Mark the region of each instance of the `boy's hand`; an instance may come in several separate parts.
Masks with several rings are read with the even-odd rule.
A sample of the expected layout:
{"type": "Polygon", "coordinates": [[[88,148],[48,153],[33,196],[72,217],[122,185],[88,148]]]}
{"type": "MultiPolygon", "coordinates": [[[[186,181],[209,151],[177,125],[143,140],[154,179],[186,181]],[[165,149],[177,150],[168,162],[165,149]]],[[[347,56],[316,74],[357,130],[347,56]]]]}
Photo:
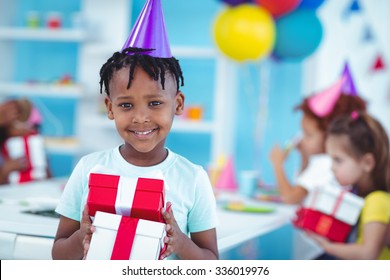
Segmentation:
{"type": "Polygon", "coordinates": [[[91,239],[92,235],[95,231],[95,227],[93,226],[89,215],[88,207],[89,206],[85,205],[83,212],[80,229],[83,238],[82,239],[82,243],[84,250],[83,260],[85,260],[88,252],[91,239]]]}
{"type": "Polygon", "coordinates": [[[160,257],[160,259],[164,259],[174,253],[180,252],[185,239],[185,236],[180,229],[177,223],[173,214],[172,205],[169,201],[167,204],[166,211],[164,208],[162,211],[162,215],[166,224],[166,235],[164,238],[164,242],[167,246],[165,251],[160,257]]]}

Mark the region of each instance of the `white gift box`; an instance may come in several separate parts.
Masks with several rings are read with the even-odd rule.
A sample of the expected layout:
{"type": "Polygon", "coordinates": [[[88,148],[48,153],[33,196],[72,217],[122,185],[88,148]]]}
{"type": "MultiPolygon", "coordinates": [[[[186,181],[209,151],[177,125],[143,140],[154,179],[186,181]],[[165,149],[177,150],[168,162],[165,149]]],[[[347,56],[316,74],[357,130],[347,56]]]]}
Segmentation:
{"type": "MultiPolygon", "coordinates": [[[[128,258],[124,258],[122,259],[139,260],[157,260],[164,246],[163,239],[165,235],[165,224],[157,222],[140,219],[138,219],[97,211],[93,221],[96,231],[93,233],[88,253],[86,259],[89,260],[105,260],[114,259],[113,254],[115,248],[120,248],[122,249],[129,244],[123,244],[122,240],[117,238],[119,229],[124,219],[130,219],[139,221],[135,229],[135,234],[128,258]]],[[[127,237],[132,235],[128,235],[125,233],[127,237]]]]}
{"type": "Polygon", "coordinates": [[[333,186],[327,186],[323,187],[317,187],[314,191],[310,192],[307,198],[304,203],[304,207],[307,208],[313,209],[328,215],[333,216],[337,219],[350,225],[354,225],[358,220],[359,216],[364,204],[364,199],[350,192],[346,191],[341,188],[333,186]]]}
{"type": "Polygon", "coordinates": [[[340,242],[345,242],[353,227],[357,222],[361,211],[364,205],[364,199],[354,194],[340,188],[332,186],[325,186],[327,187],[316,188],[314,191],[310,192],[302,207],[298,208],[296,215],[292,222],[296,227],[311,231],[321,235],[333,241],[340,242]]]}
{"type": "Polygon", "coordinates": [[[22,137],[12,137],[8,139],[5,143],[5,151],[10,159],[15,159],[23,157],[27,158],[29,166],[27,170],[20,172],[14,171],[9,175],[9,179],[10,183],[20,183],[35,180],[43,179],[47,178],[47,170],[48,166],[47,164],[44,140],[44,138],[40,135],[35,134],[22,137]]]}

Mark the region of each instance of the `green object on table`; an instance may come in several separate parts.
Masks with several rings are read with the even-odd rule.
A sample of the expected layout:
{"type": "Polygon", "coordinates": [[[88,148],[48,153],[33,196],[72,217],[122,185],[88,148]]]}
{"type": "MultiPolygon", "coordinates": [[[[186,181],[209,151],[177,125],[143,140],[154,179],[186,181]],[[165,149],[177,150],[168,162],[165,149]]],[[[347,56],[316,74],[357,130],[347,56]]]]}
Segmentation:
{"type": "Polygon", "coordinates": [[[24,200],[20,200],[19,203],[20,206],[29,206],[29,202],[24,200]]]}
{"type": "Polygon", "coordinates": [[[275,209],[267,207],[259,206],[247,205],[239,203],[229,203],[225,205],[224,204],[223,209],[232,211],[236,211],[254,213],[270,213],[275,211],[275,209]]]}

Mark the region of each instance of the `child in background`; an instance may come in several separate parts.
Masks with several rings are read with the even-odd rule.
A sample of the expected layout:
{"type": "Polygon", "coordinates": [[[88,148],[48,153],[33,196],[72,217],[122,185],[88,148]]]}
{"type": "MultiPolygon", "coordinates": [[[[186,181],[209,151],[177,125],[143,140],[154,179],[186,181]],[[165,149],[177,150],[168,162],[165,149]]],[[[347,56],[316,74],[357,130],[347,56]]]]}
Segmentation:
{"type": "MultiPolygon", "coordinates": [[[[325,153],[325,145],[326,131],[330,122],[339,116],[350,113],[355,110],[366,110],[366,105],[365,101],[355,94],[346,94],[350,92],[343,91],[343,79],[340,79],[338,82],[328,89],[315,95],[305,98],[301,104],[295,108],[303,112],[301,123],[303,134],[296,147],[300,153],[301,157],[301,168],[299,174],[295,179],[294,183],[290,183],[284,170],[284,163],[288,156],[290,151],[281,149],[278,145],[272,149],[270,156],[276,178],[278,190],[283,201],[290,204],[301,204],[313,187],[330,185],[340,187],[335,178],[331,168],[332,162],[330,156],[325,153]]],[[[300,245],[296,250],[296,258],[301,259],[334,259],[334,257],[324,252],[313,240],[309,238],[301,231],[297,231],[295,235],[295,243],[300,245]]]]}
{"type": "MultiPolygon", "coordinates": [[[[0,146],[2,146],[9,137],[16,136],[22,136],[38,130],[41,120],[39,113],[28,99],[19,99],[17,100],[8,100],[0,105],[0,146]]],[[[2,154],[0,154],[0,184],[8,184],[9,175],[14,171],[22,171],[26,169],[28,165],[26,157],[12,159],[8,159],[2,154]]]]}
{"type": "Polygon", "coordinates": [[[390,167],[389,140],[383,127],[379,122],[364,112],[355,111],[349,116],[343,117],[337,120],[330,125],[326,142],[326,151],[332,158],[332,168],[339,183],[343,186],[353,186],[354,193],[366,199],[359,219],[356,243],[335,243],[313,233],[309,233],[326,252],[341,259],[390,259],[390,249],[386,244],[387,229],[390,222],[390,193],[387,191],[390,185],[390,167]]]}
{"type": "Polygon", "coordinates": [[[294,183],[290,183],[284,170],[284,164],[289,154],[290,150],[283,150],[280,146],[276,145],[271,151],[270,158],[275,174],[278,190],[284,202],[290,204],[299,204],[304,200],[310,190],[319,185],[327,185],[334,182],[334,176],[331,170],[331,160],[329,156],[325,154],[325,139],[327,127],[332,120],[342,115],[350,113],[355,110],[366,110],[366,105],[365,101],[356,95],[345,94],[341,92],[341,79],[331,90],[325,91],[313,96],[304,99],[302,103],[295,108],[301,110],[303,114],[301,125],[303,133],[301,141],[295,147],[299,150],[301,157],[301,166],[299,174],[294,183]],[[336,92],[336,97],[333,101],[329,101],[328,95],[335,95],[336,92]]]}
{"type": "MultiPolygon", "coordinates": [[[[154,26],[163,20],[157,19],[151,23],[153,34],[148,34],[151,44],[146,46],[138,36],[137,31],[142,28],[143,20],[153,20],[153,17],[140,17],[121,52],[115,52],[100,69],[100,78],[101,92],[104,86],[106,94],[105,102],[108,118],[115,121],[117,131],[125,143],[110,150],[93,153],[82,158],[75,168],[67,183],[60,202],[56,210],[61,216],[52,251],[53,259],[80,259],[85,258],[94,228],[91,224],[86,203],[88,192],[88,173],[98,163],[116,171],[118,175],[124,176],[139,177],[152,171],[161,170],[170,189],[166,191],[167,208],[163,210],[163,217],[166,223],[167,236],[164,238],[167,248],[160,258],[201,259],[218,259],[216,236],[216,205],[211,184],[205,170],[165,147],[165,142],[171,128],[174,116],[182,114],[184,107],[184,95],[178,88],[184,83],[180,64],[171,54],[167,41],[156,42],[155,38],[165,34],[165,26],[154,26]]],[[[161,9],[159,1],[154,1],[152,8],[161,9]]],[[[149,5],[152,1],[148,1],[144,9],[149,9],[149,5]]]]}

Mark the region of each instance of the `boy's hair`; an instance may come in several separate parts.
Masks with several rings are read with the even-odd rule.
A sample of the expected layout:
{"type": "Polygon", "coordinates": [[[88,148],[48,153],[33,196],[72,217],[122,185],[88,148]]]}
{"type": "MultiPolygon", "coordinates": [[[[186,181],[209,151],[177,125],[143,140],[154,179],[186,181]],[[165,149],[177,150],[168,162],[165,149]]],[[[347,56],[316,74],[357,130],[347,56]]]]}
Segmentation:
{"type": "Polygon", "coordinates": [[[114,73],[119,70],[126,67],[130,67],[129,72],[129,79],[127,87],[128,90],[134,77],[134,73],[136,66],[141,66],[146,73],[156,81],[160,78],[160,79],[163,90],[165,86],[165,75],[167,71],[175,77],[177,85],[177,91],[179,91],[179,87],[184,85],[184,80],[181,68],[177,59],[173,57],[169,58],[159,58],[150,56],[144,53],[152,50],[150,49],[134,48],[130,47],[124,49],[120,52],[115,52],[100,69],[100,93],[103,93],[103,86],[104,84],[105,91],[108,96],[110,95],[109,88],[109,84],[114,73]]]}
{"type": "Polygon", "coordinates": [[[340,118],[339,118],[329,125],[328,135],[343,135],[347,136],[350,142],[348,146],[348,151],[353,157],[358,158],[367,153],[373,154],[375,161],[375,166],[371,174],[371,176],[376,188],[390,191],[390,165],[389,142],[389,138],[380,122],[364,112],[356,112],[340,118]]]}
{"type": "Polygon", "coordinates": [[[322,117],[318,117],[311,109],[309,105],[309,101],[310,97],[305,98],[302,103],[295,107],[295,110],[301,110],[304,114],[313,119],[316,120],[319,129],[326,132],[329,125],[332,121],[341,116],[352,113],[354,111],[366,111],[366,103],[361,97],[352,95],[341,94],[333,109],[331,113],[326,116],[322,117]]]}

